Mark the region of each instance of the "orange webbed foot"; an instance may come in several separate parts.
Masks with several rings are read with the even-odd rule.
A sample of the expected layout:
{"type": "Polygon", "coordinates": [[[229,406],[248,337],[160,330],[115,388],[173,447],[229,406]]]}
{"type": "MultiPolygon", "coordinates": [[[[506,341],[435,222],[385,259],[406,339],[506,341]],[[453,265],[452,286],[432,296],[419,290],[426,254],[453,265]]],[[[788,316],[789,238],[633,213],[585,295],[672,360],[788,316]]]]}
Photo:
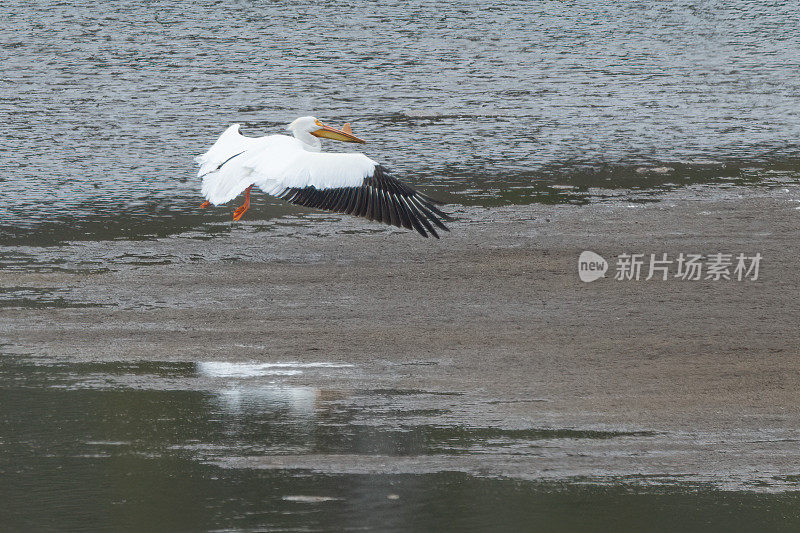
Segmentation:
{"type": "Polygon", "coordinates": [[[251,184],[245,191],[245,199],[244,204],[235,210],[233,216],[233,221],[239,221],[244,214],[249,208],[250,204],[250,192],[253,186],[251,184]]]}
{"type": "Polygon", "coordinates": [[[249,207],[250,206],[245,204],[241,206],[234,211],[233,218],[234,221],[239,221],[246,211],[247,211],[249,207]]]}
{"type": "Polygon", "coordinates": [[[204,201],[200,206],[200,208],[206,208],[210,206],[212,204],[208,201],[204,201]]]}

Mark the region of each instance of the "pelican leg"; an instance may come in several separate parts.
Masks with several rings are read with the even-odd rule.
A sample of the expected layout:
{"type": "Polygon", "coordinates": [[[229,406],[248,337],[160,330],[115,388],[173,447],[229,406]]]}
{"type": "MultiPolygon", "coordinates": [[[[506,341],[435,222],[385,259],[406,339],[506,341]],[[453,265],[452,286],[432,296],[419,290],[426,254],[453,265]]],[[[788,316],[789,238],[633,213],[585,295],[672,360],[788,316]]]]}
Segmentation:
{"type": "Polygon", "coordinates": [[[245,191],[245,199],[244,204],[235,210],[233,216],[233,220],[239,221],[245,212],[249,209],[250,203],[250,191],[254,185],[250,185],[245,191]]]}
{"type": "Polygon", "coordinates": [[[210,206],[212,204],[208,201],[204,201],[200,206],[200,208],[205,208],[210,206]]]}

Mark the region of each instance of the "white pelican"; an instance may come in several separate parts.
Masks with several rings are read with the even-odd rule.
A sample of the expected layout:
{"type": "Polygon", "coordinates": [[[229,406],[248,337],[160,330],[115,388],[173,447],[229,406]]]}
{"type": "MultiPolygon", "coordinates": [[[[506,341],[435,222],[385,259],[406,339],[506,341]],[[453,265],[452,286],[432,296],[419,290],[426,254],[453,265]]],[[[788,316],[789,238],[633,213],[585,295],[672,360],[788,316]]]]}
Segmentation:
{"type": "Polygon", "coordinates": [[[438,238],[436,228],[449,231],[441,221],[450,218],[435,206],[443,203],[419,192],[390,175],[384,167],[361,153],[321,153],[321,137],[347,142],[365,143],[353,134],[348,123],[340,130],[323,124],[313,116],[297,118],[287,128],[295,136],[271,135],[257,138],[242,136],[239,123],[228,127],[209,151],[195,159],[200,166],[198,177],[202,178],[202,193],[206,200],[201,206],[225,204],[245,191],[245,203],[235,210],[233,218],[238,221],[249,208],[251,188],[255,185],[266,193],[294,204],[363,217],[399,227],[414,229],[426,238],[430,234],[438,238]]]}

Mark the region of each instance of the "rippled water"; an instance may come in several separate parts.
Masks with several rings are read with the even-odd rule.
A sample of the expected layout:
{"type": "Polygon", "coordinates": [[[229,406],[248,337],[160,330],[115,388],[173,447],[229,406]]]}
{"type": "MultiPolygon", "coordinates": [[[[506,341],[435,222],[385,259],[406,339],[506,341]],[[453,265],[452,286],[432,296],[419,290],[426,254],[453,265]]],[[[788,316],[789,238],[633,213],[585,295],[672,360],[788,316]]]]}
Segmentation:
{"type": "MultiPolygon", "coordinates": [[[[614,190],[631,191],[639,200],[657,198],[657,191],[693,183],[728,184],[795,180],[800,172],[800,97],[800,8],[790,2],[707,2],[305,2],[12,2],[1,6],[5,23],[0,39],[0,121],[2,125],[0,188],[0,243],[45,243],[62,240],[163,235],[230,217],[230,209],[201,212],[191,156],[204,150],[230,122],[243,122],[245,133],[256,135],[279,131],[296,116],[309,113],[334,123],[351,120],[357,133],[369,140],[365,152],[413,182],[451,202],[488,205],[535,202],[585,202],[614,190]]],[[[268,218],[299,210],[261,199],[247,217],[268,218]]]]}
{"type": "MultiPolygon", "coordinates": [[[[540,527],[553,531],[574,531],[590,525],[597,531],[664,530],[709,531],[796,528],[800,522],[797,491],[772,494],[715,490],[714,479],[680,478],[648,473],[617,476],[612,466],[614,456],[637,457],[650,442],[664,437],[654,433],[553,428],[520,428],[486,424],[470,409],[476,398],[458,392],[351,387],[370,370],[343,362],[258,364],[158,362],[62,363],[2,355],[0,364],[0,527],[10,530],[358,530],[517,531],[540,527]],[[576,457],[591,458],[586,476],[576,457]]],[[[798,476],[768,477],[754,488],[797,489],[798,476]]],[[[494,402],[482,400],[484,411],[494,402]]]]}

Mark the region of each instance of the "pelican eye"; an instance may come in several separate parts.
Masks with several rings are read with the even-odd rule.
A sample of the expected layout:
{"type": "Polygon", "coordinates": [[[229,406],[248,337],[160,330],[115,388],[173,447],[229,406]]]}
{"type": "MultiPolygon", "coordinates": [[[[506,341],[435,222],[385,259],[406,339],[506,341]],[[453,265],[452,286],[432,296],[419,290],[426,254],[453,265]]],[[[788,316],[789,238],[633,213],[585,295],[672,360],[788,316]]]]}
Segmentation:
{"type": "Polygon", "coordinates": [[[319,120],[315,120],[315,124],[318,126],[322,127],[323,125],[319,120]]]}

